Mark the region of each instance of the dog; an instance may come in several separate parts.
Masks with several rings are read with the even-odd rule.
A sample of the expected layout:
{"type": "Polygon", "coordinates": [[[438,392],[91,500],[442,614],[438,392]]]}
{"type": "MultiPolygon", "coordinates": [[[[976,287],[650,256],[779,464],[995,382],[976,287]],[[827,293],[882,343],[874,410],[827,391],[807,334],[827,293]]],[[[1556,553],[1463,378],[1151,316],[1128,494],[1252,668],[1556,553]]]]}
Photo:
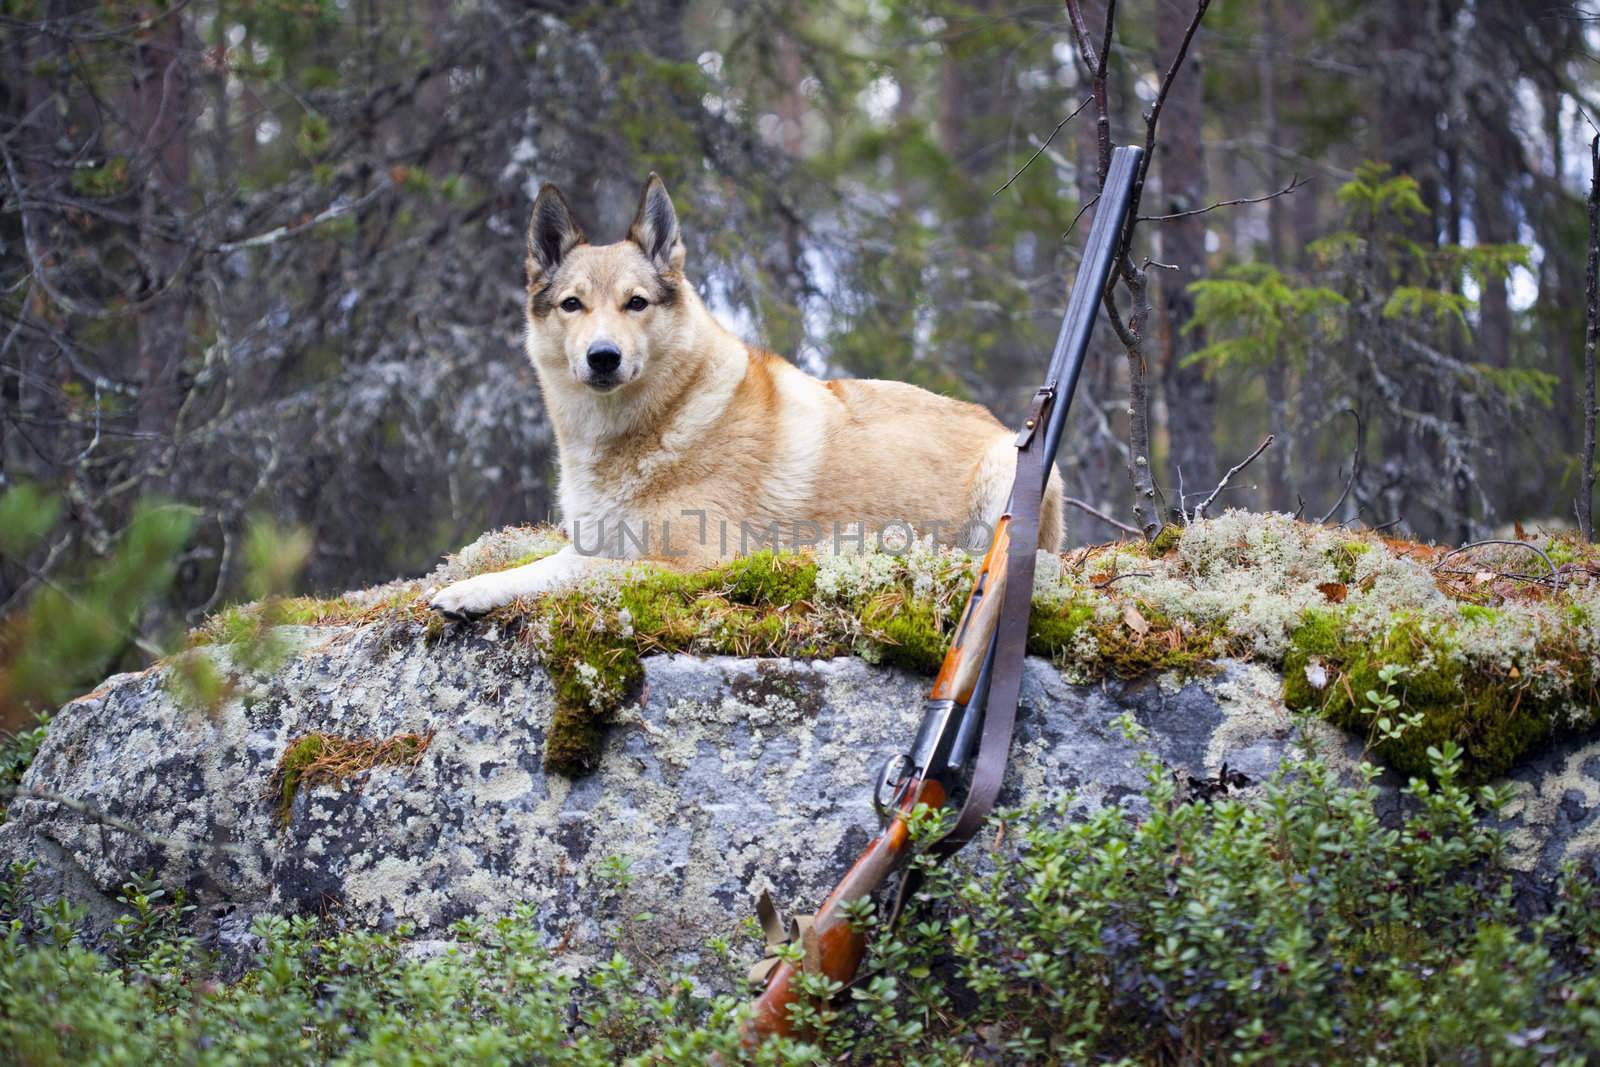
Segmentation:
{"type": "MultiPolygon", "coordinates": [[[[563,526],[572,543],[549,558],[450,584],[431,597],[430,606],[448,617],[475,617],[514,600],[558,588],[619,560],[649,561],[675,567],[702,567],[750,549],[750,532],[795,531],[795,544],[867,538],[897,525],[919,532],[963,531],[970,548],[982,548],[1007,503],[1017,461],[1012,433],[984,408],[890,380],[818,380],[782,358],[743,342],[715,320],[685,276],[685,248],[676,211],[661,178],[650,175],[625,240],[591,246],[558,188],[545,183],[535,201],[527,236],[526,348],[555,431],[559,457],[558,499],[563,526]]],[[[1053,470],[1040,515],[1041,549],[1058,550],[1063,527],[1061,486],[1053,470]]]]}

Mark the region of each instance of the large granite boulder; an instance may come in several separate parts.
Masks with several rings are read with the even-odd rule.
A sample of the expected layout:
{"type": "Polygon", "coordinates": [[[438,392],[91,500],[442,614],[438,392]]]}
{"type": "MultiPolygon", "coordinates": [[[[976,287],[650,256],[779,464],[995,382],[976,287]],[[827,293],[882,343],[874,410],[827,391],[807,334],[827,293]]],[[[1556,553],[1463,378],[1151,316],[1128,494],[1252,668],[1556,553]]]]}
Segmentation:
{"type": "MultiPolygon", "coordinates": [[[[410,925],[425,939],[462,917],[502,915],[522,901],[534,903],[544,935],[577,967],[613,950],[604,933],[616,908],[650,916],[631,949],[660,960],[691,957],[710,935],[731,935],[763,886],[793,906],[814,907],[876,826],[870,787],[882,759],[906,746],[918,721],[926,678],[852,658],[824,660],[646,657],[644,690],[625,708],[595,774],[575,779],[545,773],[541,752],[554,698],[550,680],[524,647],[494,625],[456,627],[433,641],[371,624],[288,629],[293,654],[209,712],[185,706],[168,666],[117,678],[60,711],[0,830],[0,861],[33,860],[39,888],[85,904],[100,925],[115,915],[118,886],[137,872],[190,891],[201,932],[225,948],[246,945],[249,920],[261,912],[330,913],[357,924],[410,925]],[[285,793],[279,767],[287,748],[312,732],[372,741],[417,734],[405,759],[285,793]]],[[[1135,803],[1145,780],[1141,748],[1188,779],[1248,789],[1297,754],[1296,732],[1312,731],[1320,750],[1348,773],[1361,747],[1333,728],[1286,712],[1279,675],[1257,664],[1225,660],[1194,681],[1155,676],[1138,683],[1071,684],[1045,661],[1030,659],[1023,693],[1032,709],[1021,719],[1004,804],[1071,793],[1078,810],[1135,803]],[[1131,743],[1118,721],[1127,712],[1145,728],[1147,740],[1131,743]]],[[[1523,765],[1510,818],[1515,861],[1535,883],[1569,856],[1589,856],[1600,833],[1600,744],[1571,744],[1523,765]]]]}

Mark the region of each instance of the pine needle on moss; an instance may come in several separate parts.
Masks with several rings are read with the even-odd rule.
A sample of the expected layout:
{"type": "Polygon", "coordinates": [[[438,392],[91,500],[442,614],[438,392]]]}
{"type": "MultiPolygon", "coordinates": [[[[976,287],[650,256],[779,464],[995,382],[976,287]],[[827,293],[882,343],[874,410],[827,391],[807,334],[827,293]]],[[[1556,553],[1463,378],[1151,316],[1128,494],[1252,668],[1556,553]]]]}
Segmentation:
{"type": "Polygon", "coordinates": [[[280,824],[286,826],[290,820],[294,799],[299,790],[325,784],[340,785],[379,766],[416,767],[431,743],[434,733],[400,733],[384,739],[354,738],[317,731],[297,737],[285,748],[273,780],[273,788],[277,798],[280,824]]]}

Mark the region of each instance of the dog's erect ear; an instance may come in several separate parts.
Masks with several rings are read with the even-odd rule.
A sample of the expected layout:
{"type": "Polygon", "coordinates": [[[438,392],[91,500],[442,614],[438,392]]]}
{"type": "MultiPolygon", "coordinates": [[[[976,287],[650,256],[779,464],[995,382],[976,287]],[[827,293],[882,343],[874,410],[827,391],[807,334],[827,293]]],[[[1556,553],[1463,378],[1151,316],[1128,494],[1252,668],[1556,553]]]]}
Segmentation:
{"type": "Polygon", "coordinates": [[[555,268],[572,249],[586,240],[584,233],[572,214],[562,194],[553,184],[546,183],[539,191],[528,228],[528,270],[530,283],[535,281],[555,268]]]}
{"type": "Polygon", "coordinates": [[[636,217],[630,228],[628,236],[660,270],[677,272],[682,270],[685,256],[685,247],[681,239],[677,216],[663,182],[657,174],[652,173],[644,187],[636,217]]]}

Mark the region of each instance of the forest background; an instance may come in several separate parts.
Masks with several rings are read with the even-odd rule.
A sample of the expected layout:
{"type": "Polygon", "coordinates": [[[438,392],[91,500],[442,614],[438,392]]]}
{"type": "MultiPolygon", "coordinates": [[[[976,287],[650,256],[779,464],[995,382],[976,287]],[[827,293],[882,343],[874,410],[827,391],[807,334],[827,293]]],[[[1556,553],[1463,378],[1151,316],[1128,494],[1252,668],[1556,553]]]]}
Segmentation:
{"type": "MultiPolygon", "coordinates": [[[[42,485],[50,496],[12,492],[4,521],[31,534],[0,545],[0,621],[61,578],[116,557],[139,583],[139,537],[151,572],[123,647],[125,660],[246,593],[264,565],[248,531],[261,519],[310,535],[289,550],[296,590],[327,593],[420,572],[488,527],[553,517],[554,441],[520,345],[524,228],[537,185],[556,181],[596,240],[622,236],[648,171],[664,175],[684,223],[691,278],[736,332],[820,375],[899,378],[982,403],[1014,422],[1043,371],[1098,183],[1092,77],[1068,18],[1075,8],[1098,40],[1106,3],[635,0],[598,4],[543,0],[197,0],[181,3],[4,0],[0,19],[0,490],[42,485]],[[149,500],[164,500],[183,521],[151,532],[149,500]]],[[[1595,85],[1593,18],[1574,3],[1501,0],[1214,0],[1169,85],[1132,255],[1152,281],[1142,363],[1100,327],[1059,462],[1074,499],[1129,524],[1141,465],[1160,494],[1145,523],[1191,508],[1270,433],[1275,441],[1214,505],[1274,509],[1458,542],[1516,523],[1571,524],[1583,489],[1586,212],[1595,85]],[[1149,462],[1129,446],[1134,385],[1147,388],[1149,462]]],[[[1193,0],[1123,0],[1104,71],[1112,141],[1144,143],[1147,115],[1201,7],[1193,0]]],[[[1120,537],[1116,526],[1077,509],[1070,530],[1075,542],[1120,537]]]]}

